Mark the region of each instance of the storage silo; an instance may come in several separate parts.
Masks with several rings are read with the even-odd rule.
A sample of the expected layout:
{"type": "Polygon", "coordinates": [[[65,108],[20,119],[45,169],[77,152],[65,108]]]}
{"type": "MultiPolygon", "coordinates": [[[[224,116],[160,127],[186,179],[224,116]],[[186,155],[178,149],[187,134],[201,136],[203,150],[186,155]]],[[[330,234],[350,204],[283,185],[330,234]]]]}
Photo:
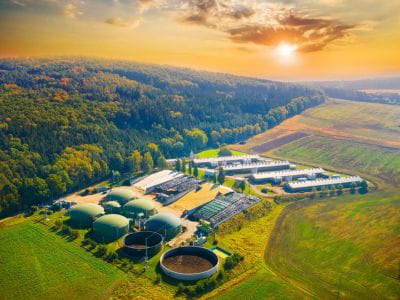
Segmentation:
{"type": "Polygon", "coordinates": [[[142,213],[144,217],[148,218],[149,217],[155,214],[155,208],[153,203],[147,200],[141,199],[138,199],[130,201],[124,205],[122,209],[123,213],[126,217],[133,218],[137,218],[138,214],[142,213]]]}
{"type": "Polygon", "coordinates": [[[104,209],[102,206],[95,204],[90,203],[88,204],[81,204],[73,206],[70,211],[69,214],[71,218],[72,225],[76,227],[82,228],[86,228],[91,226],[94,220],[98,217],[104,214],[104,209]]]}
{"type": "Polygon", "coordinates": [[[181,221],[178,217],[171,213],[161,213],[156,215],[155,215],[150,218],[146,221],[145,226],[146,230],[157,232],[164,236],[164,240],[168,240],[174,237],[181,232],[181,221]]]}
{"type": "Polygon", "coordinates": [[[103,242],[109,242],[114,241],[126,234],[129,230],[129,220],[123,216],[116,214],[109,214],[101,217],[96,220],[93,224],[93,231],[94,235],[98,241],[103,242]]]}
{"type": "Polygon", "coordinates": [[[135,194],[130,190],[128,189],[119,188],[111,191],[106,195],[105,199],[108,201],[117,201],[121,206],[126,204],[128,202],[136,198],[135,194]]]}

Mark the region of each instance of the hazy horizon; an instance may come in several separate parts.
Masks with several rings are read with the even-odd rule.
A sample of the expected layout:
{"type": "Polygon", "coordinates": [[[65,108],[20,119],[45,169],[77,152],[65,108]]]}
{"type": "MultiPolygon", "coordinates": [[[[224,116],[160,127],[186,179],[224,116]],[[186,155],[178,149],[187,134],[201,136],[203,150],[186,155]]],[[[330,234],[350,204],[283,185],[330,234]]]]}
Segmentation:
{"type": "Polygon", "coordinates": [[[373,1],[355,1],[347,2],[340,0],[273,1],[201,0],[182,1],[178,0],[105,0],[101,1],[55,0],[0,0],[0,57],[32,57],[79,56],[129,60],[146,63],[161,64],[268,79],[291,81],[318,80],[349,80],[398,75],[400,64],[400,38],[398,34],[400,27],[400,3],[389,1],[377,3],[373,1]]]}

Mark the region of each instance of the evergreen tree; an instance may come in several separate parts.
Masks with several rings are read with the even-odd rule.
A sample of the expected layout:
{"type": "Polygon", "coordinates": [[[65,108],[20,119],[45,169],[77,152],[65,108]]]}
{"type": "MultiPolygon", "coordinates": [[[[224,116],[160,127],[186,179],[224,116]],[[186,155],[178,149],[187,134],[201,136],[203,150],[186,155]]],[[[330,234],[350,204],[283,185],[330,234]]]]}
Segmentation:
{"type": "Polygon", "coordinates": [[[218,183],[222,185],[225,181],[225,174],[223,169],[222,166],[219,170],[218,175],[218,179],[217,177],[218,183]]]}
{"type": "Polygon", "coordinates": [[[242,192],[243,193],[246,187],[246,184],[244,180],[241,180],[239,183],[238,187],[239,187],[242,192]]]}
{"type": "Polygon", "coordinates": [[[186,171],[186,163],[183,159],[182,161],[182,172],[185,173],[186,171]]]}
{"type": "Polygon", "coordinates": [[[181,169],[181,160],[179,159],[178,158],[175,165],[175,169],[178,173],[181,169]]]}
{"type": "Polygon", "coordinates": [[[157,167],[161,169],[165,169],[168,168],[168,165],[166,160],[164,156],[162,155],[160,155],[157,160],[157,167]]]}
{"type": "Polygon", "coordinates": [[[194,167],[193,175],[196,177],[198,177],[199,173],[198,167],[196,164],[194,167]]]}
{"type": "Polygon", "coordinates": [[[192,175],[193,171],[192,166],[192,162],[189,162],[189,168],[188,166],[189,175],[192,175]]]}
{"type": "Polygon", "coordinates": [[[212,177],[212,180],[214,184],[217,182],[217,177],[215,173],[214,173],[212,177]]]}

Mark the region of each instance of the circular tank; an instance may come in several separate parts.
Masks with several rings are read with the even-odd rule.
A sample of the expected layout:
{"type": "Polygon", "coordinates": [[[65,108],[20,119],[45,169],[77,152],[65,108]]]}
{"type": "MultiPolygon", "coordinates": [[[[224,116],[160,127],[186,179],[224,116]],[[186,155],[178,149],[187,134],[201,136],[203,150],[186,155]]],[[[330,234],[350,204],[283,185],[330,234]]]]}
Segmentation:
{"type": "Polygon", "coordinates": [[[104,242],[108,242],[116,240],[127,233],[129,230],[129,220],[123,216],[116,214],[109,214],[101,217],[96,220],[93,224],[93,230],[94,234],[98,240],[104,242]]]}
{"type": "Polygon", "coordinates": [[[144,257],[146,254],[146,248],[148,257],[151,257],[157,254],[162,248],[163,237],[159,233],[148,231],[142,231],[138,232],[131,233],[125,236],[124,241],[124,251],[128,254],[135,257],[144,257]]]}
{"type": "Polygon", "coordinates": [[[120,205],[124,205],[131,200],[135,199],[136,198],[134,193],[130,190],[127,189],[123,189],[119,188],[121,189],[116,189],[109,192],[105,197],[107,201],[117,201],[120,205]]]}
{"type": "Polygon", "coordinates": [[[72,224],[75,226],[83,228],[86,227],[90,227],[95,219],[99,216],[104,214],[104,209],[101,205],[93,204],[89,203],[91,204],[82,204],[76,205],[72,207],[69,213],[70,215],[72,224]]]}
{"type": "Polygon", "coordinates": [[[116,213],[120,213],[121,209],[121,205],[116,201],[108,201],[101,204],[104,208],[105,212],[109,214],[116,213]]]}
{"type": "Polygon", "coordinates": [[[171,249],[163,254],[160,259],[160,267],[165,274],[173,278],[180,280],[200,280],[211,276],[218,271],[219,264],[219,260],[217,255],[209,249],[193,246],[185,246],[171,249]]]}
{"type": "Polygon", "coordinates": [[[145,217],[148,217],[153,215],[155,211],[155,209],[154,205],[150,201],[142,199],[135,199],[137,200],[132,200],[125,204],[122,209],[125,216],[132,218],[136,218],[139,213],[143,213],[145,217]]]}
{"type": "Polygon", "coordinates": [[[146,230],[151,231],[157,232],[163,235],[164,239],[168,240],[174,237],[181,232],[181,221],[178,217],[171,213],[160,213],[153,216],[146,221],[145,226],[146,230]]]}

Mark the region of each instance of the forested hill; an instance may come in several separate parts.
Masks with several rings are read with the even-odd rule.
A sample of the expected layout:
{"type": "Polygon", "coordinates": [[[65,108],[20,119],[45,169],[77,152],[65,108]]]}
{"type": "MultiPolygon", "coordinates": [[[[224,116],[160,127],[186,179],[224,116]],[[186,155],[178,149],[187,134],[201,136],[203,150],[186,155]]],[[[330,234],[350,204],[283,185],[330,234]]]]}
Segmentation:
{"type": "Polygon", "coordinates": [[[191,150],[196,151],[206,147],[239,141],[276,125],[285,119],[323,101],[325,97],[320,90],[299,85],[184,69],[119,61],[79,59],[62,59],[0,60],[0,215],[4,215],[87,185],[109,176],[110,170],[125,172],[151,169],[155,165],[165,165],[164,156],[173,157],[188,154],[191,150]]]}

